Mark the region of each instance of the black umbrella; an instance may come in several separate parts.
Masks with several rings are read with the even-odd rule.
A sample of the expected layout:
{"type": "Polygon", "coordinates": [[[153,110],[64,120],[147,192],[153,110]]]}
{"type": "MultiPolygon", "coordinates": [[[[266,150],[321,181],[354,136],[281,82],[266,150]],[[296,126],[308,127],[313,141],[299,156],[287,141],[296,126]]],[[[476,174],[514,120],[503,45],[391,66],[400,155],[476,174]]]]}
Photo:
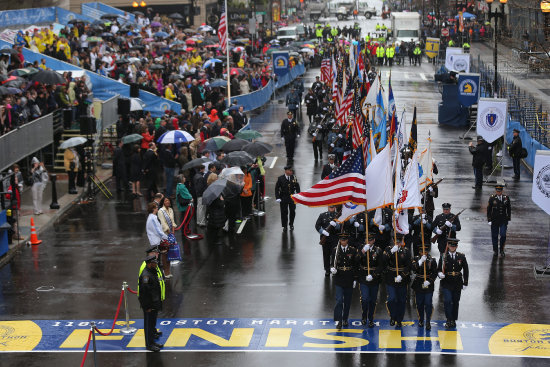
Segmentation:
{"type": "Polygon", "coordinates": [[[181,169],[184,170],[190,169],[196,167],[198,167],[204,164],[205,163],[212,162],[210,159],[203,157],[195,159],[194,159],[186,163],[181,169]]]}
{"type": "Polygon", "coordinates": [[[202,197],[202,201],[203,205],[209,205],[223,194],[224,197],[233,197],[238,195],[242,192],[242,187],[234,183],[230,182],[225,179],[218,179],[208,186],[204,192],[202,197]]]}
{"type": "Polygon", "coordinates": [[[135,15],[139,15],[144,16],[144,13],[140,11],[134,11],[133,14],[135,15]]]}
{"type": "Polygon", "coordinates": [[[151,65],[149,69],[152,70],[160,70],[164,69],[164,66],[158,64],[155,64],[151,65]]]}
{"type": "MultiPolygon", "coordinates": [[[[242,151],[234,151],[229,153],[219,162],[232,166],[244,166],[255,161],[254,157],[247,153],[242,151]]],[[[225,145],[224,148],[225,150],[225,145]]]]}
{"type": "Polygon", "coordinates": [[[50,70],[42,70],[30,77],[30,80],[39,82],[41,83],[53,85],[58,84],[64,84],[67,82],[63,77],[63,76],[54,71],[50,70]]]}
{"type": "Polygon", "coordinates": [[[236,138],[224,144],[223,150],[226,152],[240,151],[244,147],[250,143],[246,140],[236,138]]]}
{"type": "Polygon", "coordinates": [[[0,87],[0,95],[6,95],[11,94],[11,93],[7,87],[1,86],[0,87]]]}
{"type": "Polygon", "coordinates": [[[252,57],[252,58],[249,59],[249,63],[254,64],[260,64],[264,62],[261,59],[252,57]]]}
{"type": "Polygon", "coordinates": [[[209,83],[210,87],[227,87],[227,81],[222,79],[216,79],[209,83]]]}
{"type": "Polygon", "coordinates": [[[262,156],[272,151],[273,147],[269,144],[261,142],[252,142],[254,143],[250,143],[242,149],[244,151],[255,157],[262,156]]]}
{"type": "Polygon", "coordinates": [[[168,16],[168,17],[172,19],[184,19],[184,17],[180,14],[178,13],[174,13],[168,16]]]}
{"type": "Polygon", "coordinates": [[[100,36],[104,38],[110,38],[114,36],[112,33],[108,32],[105,32],[100,35],[100,36]]]}
{"type": "Polygon", "coordinates": [[[116,14],[108,14],[110,13],[101,15],[100,19],[110,19],[115,20],[120,16],[116,14]]]}
{"type": "Polygon", "coordinates": [[[72,19],[68,21],[68,24],[75,24],[79,23],[88,24],[91,22],[87,20],[76,19],[72,19]]]}
{"type": "Polygon", "coordinates": [[[130,62],[126,59],[118,59],[120,60],[116,60],[115,62],[117,65],[121,65],[129,63],[130,62]]]}
{"type": "Polygon", "coordinates": [[[16,50],[11,48],[6,48],[4,49],[0,49],[0,54],[6,54],[14,56],[19,54],[20,53],[16,50]]]}

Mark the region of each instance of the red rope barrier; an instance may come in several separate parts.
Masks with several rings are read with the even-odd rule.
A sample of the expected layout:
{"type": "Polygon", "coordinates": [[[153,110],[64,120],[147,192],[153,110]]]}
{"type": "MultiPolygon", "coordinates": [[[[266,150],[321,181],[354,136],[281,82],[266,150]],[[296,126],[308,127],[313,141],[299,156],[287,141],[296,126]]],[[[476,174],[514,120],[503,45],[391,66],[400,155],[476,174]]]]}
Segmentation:
{"type": "Polygon", "coordinates": [[[91,339],[93,330],[91,329],[89,333],[88,340],[86,344],[85,352],[82,360],[81,363],[80,367],[83,367],[85,363],[85,361],[87,357],[88,352],[91,339]]]}
{"type": "Polygon", "coordinates": [[[113,331],[115,327],[121,307],[122,302],[124,294],[124,290],[121,290],[121,292],[117,309],[114,319],[111,329],[108,333],[102,333],[96,326],[95,329],[99,334],[103,336],[107,336],[111,334],[113,331]]]}
{"type": "Polygon", "coordinates": [[[195,207],[191,205],[189,205],[187,209],[181,224],[174,230],[180,230],[183,226],[183,232],[184,236],[188,239],[190,239],[189,236],[192,235],[194,236],[193,240],[199,240],[204,238],[203,235],[199,234],[193,234],[189,228],[188,227],[195,212],[195,207]]]}
{"type": "Polygon", "coordinates": [[[133,290],[128,286],[127,285],[127,289],[130,293],[134,294],[138,294],[138,292],[133,290]]]}

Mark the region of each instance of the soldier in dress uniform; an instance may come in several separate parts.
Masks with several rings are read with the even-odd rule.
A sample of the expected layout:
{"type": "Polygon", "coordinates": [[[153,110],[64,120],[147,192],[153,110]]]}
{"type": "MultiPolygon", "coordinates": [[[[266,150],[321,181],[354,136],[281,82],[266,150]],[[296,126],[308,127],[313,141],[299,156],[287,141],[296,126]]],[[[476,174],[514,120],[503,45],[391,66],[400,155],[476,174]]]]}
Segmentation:
{"type": "MultiPolygon", "coordinates": [[[[426,215],[427,213],[430,218],[433,218],[433,214],[435,209],[434,202],[434,198],[438,198],[438,187],[437,185],[429,184],[425,195],[422,195],[422,202],[426,211],[426,215]]],[[[434,164],[434,170],[435,168],[435,162],[434,164]]]]}
{"type": "Polygon", "coordinates": [[[415,257],[412,264],[412,269],[416,276],[413,281],[411,288],[415,291],[415,297],[418,316],[418,326],[423,327],[425,322],[426,331],[431,329],[431,317],[433,310],[433,301],[434,283],[438,276],[437,263],[435,259],[426,250],[425,254],[421,254],[415,257]]]}
{"type": "Polygon", "coordinates": [[[292,112],[290,110],[287,114],[287,118],[282,121],[280,133],[282,138],[285,145],[287,157],[288,164],[293,162],[296,139],[300,137],[299,132],[299,126],[292,112]]]}
{"type": "Polygon", "coordinates": [[[340,234],[340,239],[339,243],[332,251],[330,259],[331,270],[335,287],[335,296],[336,304],[334,310],[334,321],[337,321],[336,328],[340,329],[349,325],[348,317],[352,299],[353,289],[356,285],[357,269],[357,249],[348,245],[349,235],[345,232],[340,234]]]}
{"type": "Polygon", "coordinates": [[[504,250],[506,239],[507,225],[511,218],[511,206],[509,197],[507,195],[503,195],[503,191],[504,185],[499,183],[495,187],[495,194],[492,194],[489,200],[487,208],[487,218],[488,222],[491,227],[491,231],[494,256],[498,256],[499,244],[499,234],[500,236],[500,253],[503,258],[505,255],[504,250]]]}
{"type": "Polygon", "coordinates": [[[285,173],[278,177],[275,187],[275,192],[276,202],[280,203],[281,217],[281,221],[283,229],[283,233],[287,231],[287,225],[289,225],[292,232],[294,229],[293,222],[294,224],[296,205],[290,196],[300,192],[300,187],[296,177],[293,173],[293,168],[288,165],[284,167],[285,173]]]}
{"type": "Polygon", "coordinates": [[[456,327],[456,320],[458,319],[459,305],[462,290],[465,290],[468,284],[469,272],[467,260],[465,255],[456,251],[459,240],[455,238],[447,238],[448,251],[442,255],[438,265],[438,276],[441,280],[441,284],[440,289],[442,290],[444,299],[444,308],[447,321],[444,326],[447,328],[456,327]]]}
{"type": "Polygon", "coordinates": [[[456,232],[461,231],[461,226],[459,217],[454,215],[451,211],[451,203],[443,203],[442,205],[443,213],[436,216],[433,222],[433,233],[439,235],[437,241],[440,254],[444,253],[446,249],[447,239],[456,237],[456,232]]]}
{"type": "Polygon", "coordinates": [[[393,210],[390,208],[381,208],[381,219],[376,217],[376,211],[369,212],[369,227],[376,227],[378,228],[375,245],[383,249],[387,246],[392,242],[393,214],[393,210]]]}
{"type": "Polygon", "coordinates": [[[326,177],[335,170],[336,170],[337,166],[335,162],[335,155],[333,154],[329,154],[328,157],[329,162],[325,165],[324,165],[322,170],[321,179],[323,179],[326,177]]]}
{"type": "Polygon", "coordinates": [[[397,233],[396,235],[397,243],[386,247],[383,253],[383,257],[385,272],[385,280],[388,298],[387,301],[387,307],[390,317],[390,325],[393,326],[401,327],[405,311],[407,292],[407,287],[410,278],[411,258],[409,250],[405,246],[403,234],[397,233]]]}
{"type": "Polygon", "coordinates": [[[359,250],[365,244],[366,234],[366,227],[365,214],[366,213],[362,212],[350,218],[344,225],[344,229],[350,236],[350,245],[357,248],[359,250]]]}
{"type": "MultiPolygon", "coordinates": [[[[322,125],[323,115],[317,114],[314,119],[315,128],[312,133],[312,143],[314,154],[314,158],[315,162],[322,159],[323,155],[322,150],[323,145],[327,131],[326,127],[322,125]]],[[[311,126],[310,129],[314,129],[311,126]]]]}
{"type": "Polygon", "coordinates": [[[368,319],[368,328],[374,327],[374,314],[376,307],[379,288],[380,283],[384,269],[384,265],[382,257],[382,250],[373,244],[375,243],[376,230],[373,228],[369,233],[368,243],[363,246],[358,253],[358,278],[360,285],[362,316],[362,325],[366,325],[368,319]]]}
{"type": "Polygon", "coordinates": [[[413,217],[411,228],[412,237],[413,243],[413,254],[417,255],[422,253],[422,227],[423,225],[424,242],[424,246],[427,252],[429,252],[431,248],[432,221],[432,218],[427,214],[426,214],[424,209],[422,209],[422,214],[418,214],[413,217]]]}
{"type": "Polygon", "coordinates": [[[323,88],[323,84],[320,80],[320,76],[316,76],[316,81],[313,83],[311,88],[316,95],[320,95],[318,94],[321,93],[323,88]]]}
{"type": "Polygon", "coordinates": [[[320,235],[320,239],[319,243],[322,247],[323,251],[323,259],[325,272],[325,276],[330,276],[330,255],[333,249],[338,244],[338,235],[340,231],[341,225],[335,221],[338,217],[336,210],[336,206],[330,205],[328,208],[327,212],[321,213],[318,218],[315,224],[315,229],[320,235]]]}

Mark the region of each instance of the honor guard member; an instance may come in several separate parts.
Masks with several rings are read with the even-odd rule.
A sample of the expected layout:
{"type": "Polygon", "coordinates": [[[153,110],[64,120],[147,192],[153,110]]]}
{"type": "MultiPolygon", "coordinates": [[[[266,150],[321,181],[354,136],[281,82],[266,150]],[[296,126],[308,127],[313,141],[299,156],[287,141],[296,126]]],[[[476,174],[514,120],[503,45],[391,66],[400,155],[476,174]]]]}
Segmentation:
{"type": "Polygon", "coordinates": [[[316,96],[317,95],[321,92],[321,91],[323,88],[323,84],[320,80],[320,76],[316,76],[316,80],[315,81],[312,85],[311,88],[316,96]]]}
{"type": "Polygon", "coordinates": [[[328,134],[327,143],[329,145],[328,152],[335,155],[336,160],[337,164],[342,163],[345,144],[345,138],[339,127],[335,124],[332,128],[332,131],[328,134]]]}
{"type": "Polygon", "coordinates": [[[293,162],[296,139],[300,137],[299,132],[299,126],[297,122],[294,117],[293,113],[290,110],[287,114],[287,118],[282,121],[280,134],[286,148],[286,152],[288,164],[293,162]]]}
{"type": "Polygon", "coordinates": [[[422,230],[424,235],[424,246],[427,252],[429,252],[431,248],[432,219],[429,215],[428,216],[422,208],[422,214],[419,214],[413,217],[411,229],[413,242],[413,253],[417,255],[422,253],[422,230]]]}
{"type": "Polygon", "coordinates": [[[328,206],[328,211],[320,214],[315,224],[315,229],[320,235],[320,239],[319,243],[322,247],[323,251],[323,259],[325,272],[325,276],[330,276],[330,257],[332,250],[338,243],[338,234],[342,225],[335,221],[338,217],[335,205],[328,206]]]}
{"type": "MultiPolygon", "coordinates": [[[[434,185],[433,183],[428,185],[427,191],[426,191],[421,200],[425,210],[425,213],[431,218],[433,218],[434,210],[435,210],[434,199],[438,197],[438,185],[434,185]]],[[[437,167],[434,161],[433,166],[433,173],[437,175],[437,167]]]]}
{"type": "Polygon", "coordinates": [[[406,304],[407,286],[409,283],[411,260],[410,252],[405,246],[403,233],[396,233],[397,243],[392,246],[387,246],[383,253],[385,273],[385,280],[388,298],[387,299],[387,307],[390,317],[390,325],[393,326],[401,327],[405,311],[406,304]]]}
{"type": "Polygon", "coordinates": [[[296,205],[290,196],[300,192],[300,187],[296,178],[293,174],[293,170],[291,166],[285,166],[284,169],[285,173],[278,177],[275,187],[275,194],[276,200],[280,205],[282,228],[283,226],[283,232],[287,232],[287,225],[289,225],[292,232],[294,229],[294,222],[296,205]]]}
{"type": "Polygon", "coordinates": [[[384,267],[382,255],[382,250],[378,247],[374,245],[375,240],[376,230],[372,229],[369,233],[368,243],[363,246],[358,253],[358,278],[360,285],[362,316],[361,324],[366,325],[368,319],[368,328],[374,327],[374,314],[376,307],[379,287],[384,267]]]}
{"type": "Polygon", "coordinates": [[[333,276],[333,280],[335,285],[335,296],[336,304],[334,310],[334,319],[337,323],[336,328],[340,329],[349,325],[348,319],[352,298],[353,289],[356,284],[357,266],[356,262],[357,256],[357,250],[348,245],[349,235],[345,232],[340,234],[340,239],[339,243],[332,251],[330,259],[331,263],[331,272],[333,276]]]}
{"type": "Polygon", "coordinates": [[[373,228],[377,227],[378,229],[376,236],[376,240],[375,245],[383,249],[387,246],[392,242],[392,233],[393,223],[392,225],[393,217],[392,219],[393,212],[391,208],[381,208],[381,218],[380,218],[376,218],[376,211],[371,211],[369,214],[369,228],[373,228]],[[379,223],[380,219],[381,219],[381,223],[379,223]]]}
{"type": "Polygon", "coordinates": [[[146,349],[155,352],[159,352],[163,345],[155,343],[156,324],[158,313],[162,308],[162,291],[157,270],[158,262],[156,255],[149,255],[145,260],[146,266],[141,272],[138,283],[138,296],[141,308],[143,309],[144,315],[144,330],[146,349]]]}
{"type": "Polygon", "coordinates": [[[325,134],[326,136],[326,130],[321,123],[323,119],[322,115],[317,115],[314,119],[315,128],[312,134],[312,143],[315,163],[319,161],[317,160],[322,160],[322,150],[325,134]]]}
{"type": "Polygon", "coordinates": [[[333,154],[329,154],[328,157],[328,162],[325,166],[324,164],[321,175],[321,179],[323,179],[333,172],[335,169],[336,171],[337,166],[335,162],[335,155],[333,154]]]}
{"type": "Polygon", "coordinates": [[[366,227],[365,214],[366,213],[362,212],[355,215],[348,220],[344,224],[344,231],[349,233],[350,239],[350,245],[357,248],[359,251],[365,243],[366,237],[366,227]]]}
{"type": "Polygon", "coordinates": [[[488,223],[491,227],[491,233],[494,255],[494,256],[498,256],[499,244],[499,234],[500,236],[500,253],[503,258],[505,255],[504,250],[506,239],[507,225],[511,218],[511,206],[509,197],[507,195],[503,195],[503,191],[504,185],[499,183],[500,184],[495,185],[495,194],[492,194],[489,200],[487,208],[487,217],[488,223]]]}
{"type": "Polygon", "coordinates": [[[309,120],[309,124],[312,124],[313,120],[312,116],[314,116],[317,111],[318,107],[318,100],[315,94],[314,93],[312,88],[310,88],[305,98],[306,110],[309,120]]]}
{"type": "Polygon", "coordinates": [[[442,204],[443,213],[436,216],[433,222],[433,233],[438,235],[437,241],[440,254],[444,253],[446,248],[447,240],[449,238],[456,238],[456,232],[461,231],[461,226],[459,217],[451,213],[451,204],[449,203],[442,204]]]}
{"type": "Polygon", "coordinates": [[[456,320],[458,319],[459,305],[462,290],[465,290],[468,284],[469,273],[468,264],[465,255],[456,251],[459,240],[455,238],[448,238],[448,250],[441,257],[438,267],[438,276],[441,280],[441,284],[440,289],[442,289],[444,298],[444,308],[447,321],[444,326],[447,328],[456,327],[456,320]]]}
{"type": "Polygon", "coordinates": [[[299,94],[296,89],[293,86],[288,94],[287,93],[286,100],[286,105],[289,111],[293,113],[295,117],[296,116],[298,115],[296,113],[298,109],[300,101],[299,94]]]}
{"type": "Polygon", "coordinates": [[[418,326],[423,328],[425,323],[426,330],[431,330],[431,317],[433,310],[433,301],[434,283],[438,276],[438,266],[436,260],[430,256],[428,249],[425,254],[416,256],[413,261],[412,265],[412,269],[416,274],[411,286],[415,293],[416,306],[418,315],[418,326]]]}

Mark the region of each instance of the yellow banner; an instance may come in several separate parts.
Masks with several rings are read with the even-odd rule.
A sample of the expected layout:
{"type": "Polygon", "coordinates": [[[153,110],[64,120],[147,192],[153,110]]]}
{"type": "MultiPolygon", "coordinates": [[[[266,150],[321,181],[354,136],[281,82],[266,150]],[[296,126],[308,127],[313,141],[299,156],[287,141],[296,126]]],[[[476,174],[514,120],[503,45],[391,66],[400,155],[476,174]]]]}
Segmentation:
{"type": "Polygon", "coordinates": [[[426,38],[426,40],[425,53],[427,57],[432,58],[436,57],[438,55],[440,46],[440,42],[439,38],[426,38]]]}

